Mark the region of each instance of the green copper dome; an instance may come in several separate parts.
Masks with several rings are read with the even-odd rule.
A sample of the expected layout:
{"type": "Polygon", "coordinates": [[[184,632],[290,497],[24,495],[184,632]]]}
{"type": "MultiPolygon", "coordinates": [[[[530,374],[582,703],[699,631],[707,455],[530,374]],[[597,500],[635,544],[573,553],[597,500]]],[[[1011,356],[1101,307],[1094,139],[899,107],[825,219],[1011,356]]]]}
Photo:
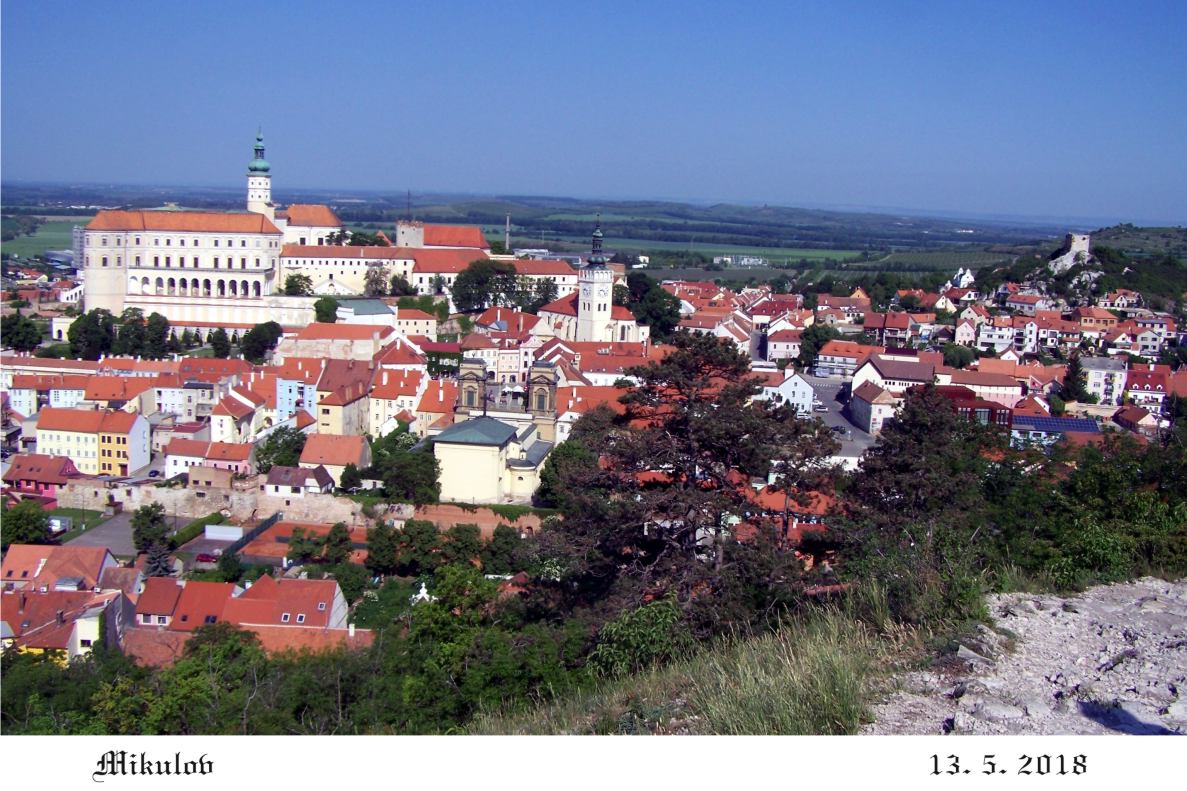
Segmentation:
{"type": "Polygon", "coordinates": [[[262,131],[257,134],[254,149],[254,157],[248,166],[248,172],[266,174],[270,172],[270,165],[264,157],[264,148],[262,131]]]}

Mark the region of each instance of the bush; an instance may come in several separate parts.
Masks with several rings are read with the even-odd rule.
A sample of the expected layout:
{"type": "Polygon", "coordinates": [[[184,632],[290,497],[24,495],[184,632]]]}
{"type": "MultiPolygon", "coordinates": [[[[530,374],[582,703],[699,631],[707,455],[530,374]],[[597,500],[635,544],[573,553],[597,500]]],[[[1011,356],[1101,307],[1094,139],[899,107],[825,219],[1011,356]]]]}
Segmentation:
{"type": "Polygon", "coordinates": [[[671,661],[684,655],[691,647],[691,639],[686,626],[681,619],[680,610],[672,599],[647,604],[621,615],[604,625],[600,631],[597,645],[590,656],[590,667],[600,676],[615,677],[641,671],[661,662],[671,661]]]}

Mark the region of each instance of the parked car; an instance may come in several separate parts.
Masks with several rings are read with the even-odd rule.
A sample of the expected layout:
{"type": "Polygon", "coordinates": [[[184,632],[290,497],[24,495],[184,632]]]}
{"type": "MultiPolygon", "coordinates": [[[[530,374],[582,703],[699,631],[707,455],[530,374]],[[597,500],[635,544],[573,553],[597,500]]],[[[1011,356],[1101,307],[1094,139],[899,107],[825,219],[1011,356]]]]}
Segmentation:
{"type": "Polygon", "coordinates": [[[161,476],[161,471],[155,469],[148,472],[148,477],[153,478],[161,476]]]}
{"type": "Polygon", "coordinates": [[[218,559],[215,555],[207,553],[199,553],[196,557],[196,562],[201,563],[216,563],[218,559]]]}
{"type": "Polygon", "coordinates": [[[814,406],[814,411],[819,412],[829,412],[828,408],[825,404],[821,403],[816,403],[814,406]]]}

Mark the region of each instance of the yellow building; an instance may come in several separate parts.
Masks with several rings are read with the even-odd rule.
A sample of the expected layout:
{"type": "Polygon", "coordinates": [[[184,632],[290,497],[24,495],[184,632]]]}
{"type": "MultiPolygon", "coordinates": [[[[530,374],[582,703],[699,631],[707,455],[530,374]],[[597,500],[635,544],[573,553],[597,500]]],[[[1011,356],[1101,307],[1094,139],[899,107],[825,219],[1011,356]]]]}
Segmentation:
{"type": "Polygon", "coordinates": [[[142,415],[120,411],[54,408],[48,406],[39,412],[37,427],[38,453],[69,457],[81,473],[93,475],[128,475],[147,465],[150,459],[150,433],[148,421],[142,415]]]}
{"type": "Polygon", "coordinates": [[[529,502],[539,484],[539,473],[554,444],[540,440],[536,426],[530,425],[518,431],[515,427],[491,417],[482,416],[456,423],[433,438],[433,449],[440,467],[441,500],[472,503],[529,502]]]}

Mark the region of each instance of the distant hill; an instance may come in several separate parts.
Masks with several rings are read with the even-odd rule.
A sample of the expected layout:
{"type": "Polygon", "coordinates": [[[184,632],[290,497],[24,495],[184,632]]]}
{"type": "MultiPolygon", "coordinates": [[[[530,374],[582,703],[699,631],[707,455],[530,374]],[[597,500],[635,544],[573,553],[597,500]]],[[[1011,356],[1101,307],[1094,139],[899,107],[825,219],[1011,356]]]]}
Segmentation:
{"type": "Polygon", "coordinates": [[[1164,228],[1145,228],[1127,224],[1123,224],[1097,230],[1092,235],[1093,245],[1113,248],[1132,258],[1139,258],[1147,256],[1162,256],[1168,253],[1181,260],[1187,260],[1187,228],[1182,227],[1164,228]]]}

